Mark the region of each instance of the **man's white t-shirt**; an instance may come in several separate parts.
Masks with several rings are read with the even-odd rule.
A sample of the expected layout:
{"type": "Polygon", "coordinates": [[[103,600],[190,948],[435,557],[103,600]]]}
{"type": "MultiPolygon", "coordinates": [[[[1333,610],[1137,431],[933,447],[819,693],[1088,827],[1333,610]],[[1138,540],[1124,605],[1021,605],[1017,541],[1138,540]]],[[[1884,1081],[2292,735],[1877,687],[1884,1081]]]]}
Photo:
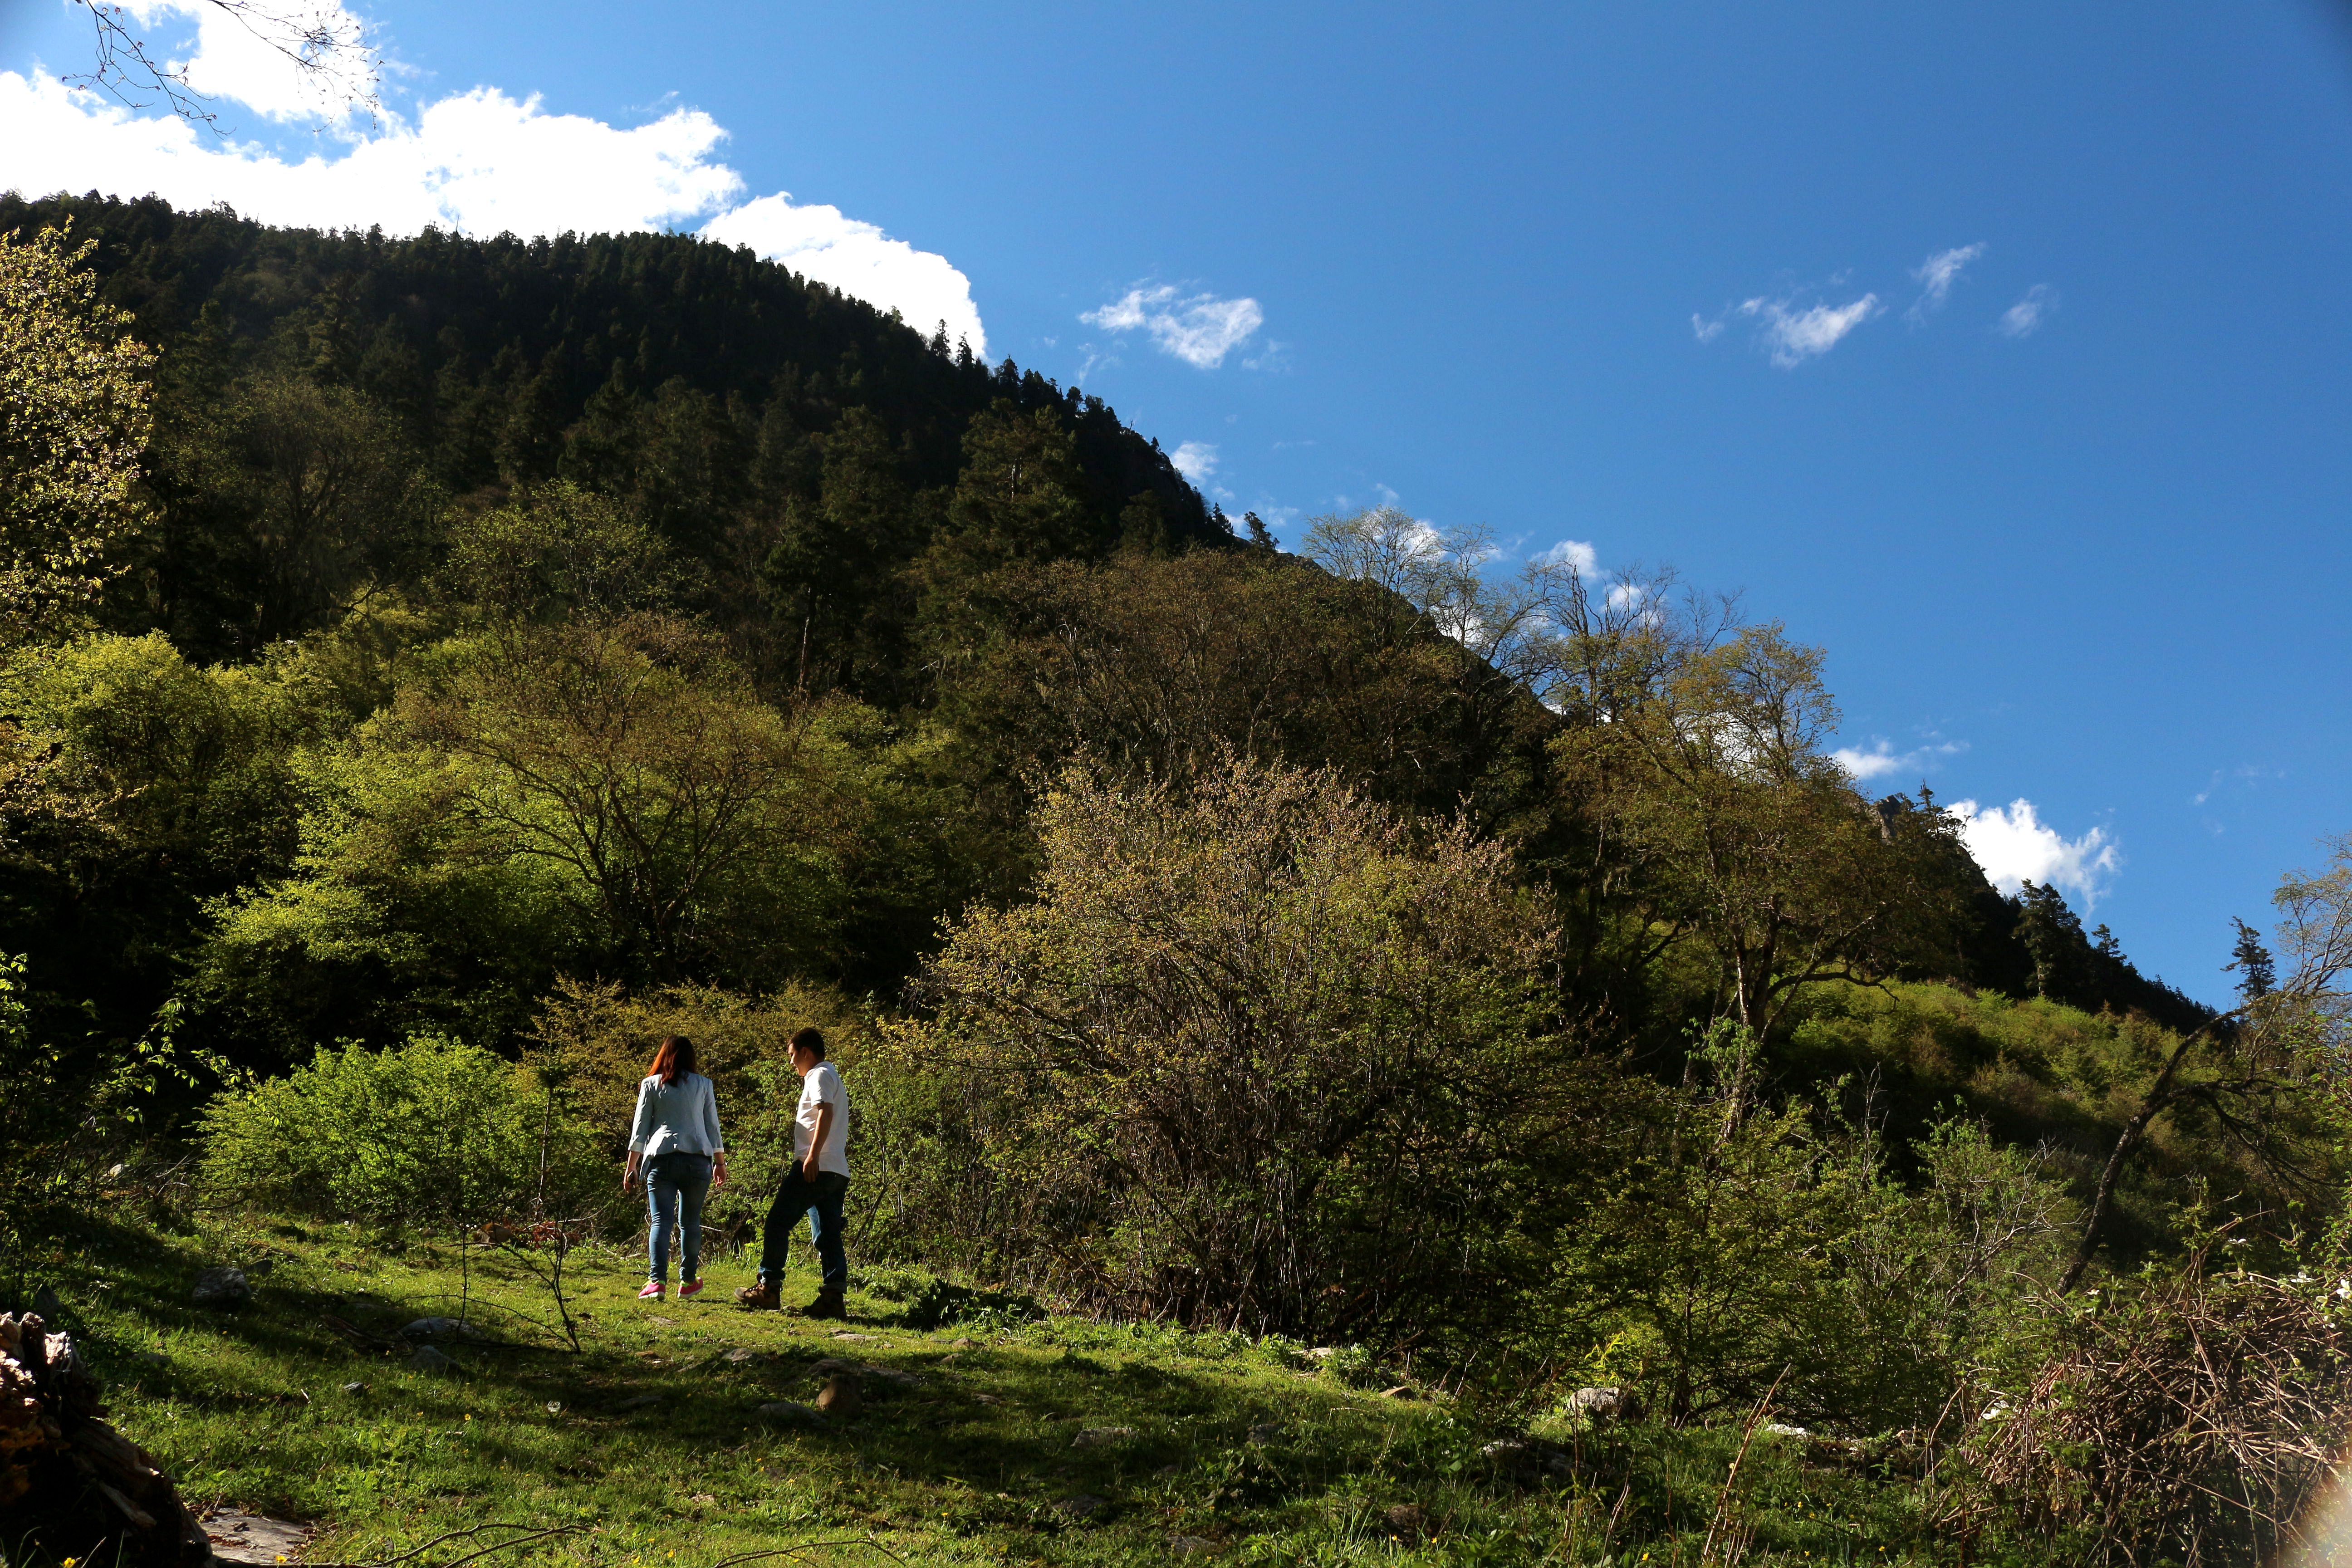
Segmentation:
{"type": "Polygon", "coordinates": [[[795,1163],[804,1162],[816,1130],[821,1106],[830,1103],[835,1109],[824,1147],[818,1153],[819,1171],[848,1177],[849,1172],[845,1152],[850,1107],[839,1075],[830,1061],[820,1061],[804,1078],[793,1132],[795,1163]]]}

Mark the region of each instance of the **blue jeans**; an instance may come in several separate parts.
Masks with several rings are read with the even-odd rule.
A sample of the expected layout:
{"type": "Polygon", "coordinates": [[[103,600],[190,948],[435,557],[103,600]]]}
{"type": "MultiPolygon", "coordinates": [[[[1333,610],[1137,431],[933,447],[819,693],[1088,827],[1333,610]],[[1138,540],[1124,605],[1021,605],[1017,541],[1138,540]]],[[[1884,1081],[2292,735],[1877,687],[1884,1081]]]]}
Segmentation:
{"type": "Polygon", "coordinates": [[[681,1282],[698,1279],[702,1209],[712,1175],[714,1161],[707,1154],[670,1151],[646,1163],[644,1172],[650,1209],[650,1280],[665,1281],[673,1230],[677,1232],[681,1282]]]}
{"type": "Polygon", "coordinates": [[[792,1231],[804,1214],[810,1216],[814,1241],[819,1257],[824,1289],[835,1292],[846,1288],[846,1268],[843,1233],[843,1206],[849,1178],[834,1173],[822,1173],[812,1182],[797,1162],[793,1164],[777,1194],[765,1225],[759,1278],[763,1283],[782,1284],[792,1231]]]}

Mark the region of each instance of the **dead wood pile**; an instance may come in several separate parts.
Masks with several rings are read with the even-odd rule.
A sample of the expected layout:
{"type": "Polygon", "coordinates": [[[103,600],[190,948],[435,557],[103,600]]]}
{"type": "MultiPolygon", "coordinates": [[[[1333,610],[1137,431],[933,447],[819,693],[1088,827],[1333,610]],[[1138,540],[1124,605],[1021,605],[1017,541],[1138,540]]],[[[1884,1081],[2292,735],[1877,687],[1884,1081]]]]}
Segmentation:
{"type": "Polygon", "coordinates": [[[46,1556],[122,1563],[125,1568],[202,1568],[213,1556],[206,1536],[186,1510],[171,1481],[147,1453],[107,1424],[99,1384],[83,1365],[68,1334],[49,1331],[39,1315],[0,1314],[0,1537],[10,1542],[37,1542],[46,1556]]]}

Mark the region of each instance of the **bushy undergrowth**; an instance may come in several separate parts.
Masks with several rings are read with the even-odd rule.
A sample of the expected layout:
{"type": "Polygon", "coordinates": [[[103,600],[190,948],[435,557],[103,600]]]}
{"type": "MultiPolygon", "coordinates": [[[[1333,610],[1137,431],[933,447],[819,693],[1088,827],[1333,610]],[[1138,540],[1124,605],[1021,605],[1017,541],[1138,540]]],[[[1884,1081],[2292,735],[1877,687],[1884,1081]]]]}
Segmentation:
{"type": "Polygon", "coordinates": [[[540,1076],[459,1040],[423,1037],[379,1052],[355,1046],[320,1050],[309,1065],[216,1100],[203,1117],[205,1181],[214,1196],[294,1215],[452,1228],[514,1219],[529,1208],[561,1216],[596,1212],[604,1203],[610,1167],[600,1159],[596,1134],[540,1076]]]}

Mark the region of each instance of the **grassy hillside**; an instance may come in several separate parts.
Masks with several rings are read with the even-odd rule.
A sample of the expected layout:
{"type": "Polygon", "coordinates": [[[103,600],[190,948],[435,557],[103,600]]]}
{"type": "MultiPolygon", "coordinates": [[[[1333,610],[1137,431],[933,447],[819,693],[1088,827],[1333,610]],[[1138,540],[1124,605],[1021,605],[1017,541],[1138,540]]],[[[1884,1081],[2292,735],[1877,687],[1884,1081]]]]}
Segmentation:
{"type": "MultiPolygon", "coordinates": [[[[2087,1011],[2049,1000],[2018,998],[1948,984],[1892,983],[1881,988],[1826,988],[1810,998],[1778,1060],[1790,1082],[1815,1090],[1843,1080],[1845,1101],[1884,1118],[1891,1146],[1906,1147],[1939,1117],[1958,1107],[2010,1144],[2040,1151],[2078,1196],[2087,1196],[2125,1124],[2144,1105],[2150,1084],[2180,1037],[2176,1030],[2140,1015],[2087,1011]]],[[[2260,1162],[2244,1136],[2224,1136],[2212,1106],[2193,1094],[2153,1123],[2136,1163],[2126,1169],[2111,1239],[2121,1261],[2181,1242],[2179,1208],[2209,1204],[2227,1215],[2265,1213],[2281,1230],[2292,1206],[2312,1195],[2290,1179],[2290,1168],[2309,1169],[2323,1184],[2334,1167],[2322,1107],[2284,1100],[2275,1105],[2263,1132],[2287,1159],[2260,1162]]]]}
{"type": "MultiPolygon", "coordinates": [[[[637,1255],[604,1248],[577,1255],[583,1351],[564,1350],[542,1289],[510,1264],[477,1252],[463,1279],[449,1247],[246,1221],[170,1234],[121,1226],[92,1233],[53,1260],[68,1317],[112,1388],[116,1422],[164,1459],[194,1505],[228,1505],[317,1524],[310,1560],[373,1562],[453,1530],[494,1521],[579,1525],[582,1532],[485,1560],[661,1568],[801,1546],[818,1563],[1157,1563],[1182,1553],[1238,1562],[1694,1562],[1717,1505],[1738,1432],[1632,1427],[1580,1436],[1540,1419],[1529,1449],[1489,1449],[1522,1429],[1506,1411],[1473,1409],[1404,1377],[1276,1342],[1060,1319],[907,1329],[888,1279],[860,1279],[847,1326],[740,1310],[728,1299],[749,1260],[720,1259],[704,1300],[639,1305],[637,1255]],[[470,1289],[471,1315],[499,1344],[446,1343],[460,1372],[432,1376],[338,1338],[326,1314],[384,1334],[421,1316],[455,1313],[470,1289]],[[762,1404],[812,1400],[825,1357],[866,1364],[867,1407],[856,1419],[803,1425],[761,1415],[762,1404]],[[252,1304],[228,1312],[187,1304],[198,1268],[238,1263],[257,1285],[252,1304]]],[[[1915,1536],[1905,1487],[1808,1461],[1804,1441],[1767,1436],[1747,1456],[1732,1510],[1756,1535],[1750,1562],[1892,1561],[1939,1555],[1915,1536]]]]}

